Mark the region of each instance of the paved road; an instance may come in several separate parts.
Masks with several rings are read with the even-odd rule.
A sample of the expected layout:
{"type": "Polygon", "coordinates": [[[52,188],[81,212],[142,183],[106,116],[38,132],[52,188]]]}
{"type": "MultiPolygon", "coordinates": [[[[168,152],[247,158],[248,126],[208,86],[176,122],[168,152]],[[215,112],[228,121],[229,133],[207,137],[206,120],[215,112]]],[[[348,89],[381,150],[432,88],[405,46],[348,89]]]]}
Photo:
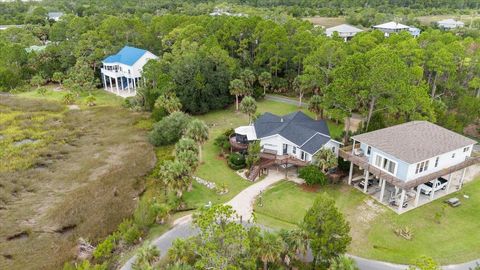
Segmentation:
{"type": "MultiPolygon", "coordinates": [[[[253,209],[253,204],[256,197],[270,186],[280,181],[284,178],[282,173],[275,173],[273,170],[266,178],[248,187],[238,194],[230,201],[227,204],[232,206],[242,218],[243,221],[248,221],[251,217],[253,209]]],[[[191,219],[191,215],[177,219],[174,223],[174,227],[170,230],[159,237],[152,242],[159,250],[162,256],[166,255],[174,240],[178,238],[186,238],[199,232],[192,227],[191,219]]],[[[355,260],[360,270],[404,270],[408,268],[408,266],[404,265],[393,264],[385,262],[370,260],[351,255],[348,255],[355,260]]],[[[476,263],[480,263],[480,260],[478,260],[462,264],[442,267],[446,270],[468,270],[471,268],[475,267],[476,263]]],[[[136,259],[135,256],[128,260],[121,270],[131,270],[132,266],[136,259]]]]}
{"type": "MultiPolygon", "coordinates": [[[[295,100],[288,98],[280,96],[273,95],[267,94],[264,99],[276,101],[289,104],[296,105],[298,106],[299,103],[298,100],[295,100]]],[[[307,107],[308,106],[307,103],[303,102],[302,102],[301,106],[303,107],[307,107]]]]}

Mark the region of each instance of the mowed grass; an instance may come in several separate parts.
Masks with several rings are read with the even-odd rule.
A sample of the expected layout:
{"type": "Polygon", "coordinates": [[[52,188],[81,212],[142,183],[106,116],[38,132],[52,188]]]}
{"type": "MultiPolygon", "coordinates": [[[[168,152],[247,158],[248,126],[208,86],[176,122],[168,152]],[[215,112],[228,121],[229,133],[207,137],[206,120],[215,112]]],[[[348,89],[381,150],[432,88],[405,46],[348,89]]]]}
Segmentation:
{"type": "MultiPolygon", "coordinates": [[[[409,212],[399,215],[373,201],[374,208],[365,202],[372,200],[359,191],[347,186],[329,186],[321,188],[319,192],[325,192],[334,198],[337,206],[345,215],[351,226],[351,233],[353,240],[348,251],[352,254],[367,258],[397,263],[408,264],[423,255],[431,257],[442,264],[454,264],[476,259],[480,253],[480,235],[479,231],[480,209],[480,178],[468,184],[459,192],[440,199],[409,212]],[[396,235],[394,229],[409,227],[413,232],[413,240],[407,240],[396,235]],[[459,197],[463,204],[457,208],[451,208],[442,201],[451,197],[459,197]],[[442,213],[439,219],[434,218],[437,213],[442,213]],[[469,199],[463,198],[464,194],[468,195],[469,199]]],[[[256,218],[260,223],[273,228],[291,228],[303,220],[303,216],[318,194],[304,191],[295,184],[288,182],[281,182],[266,192],[262,198],[263,206],[255,205],[256,218]]]]}
{"type": "MultiPolygon", "coordinates": [[[[235,112],[235,107],[231,106],[223,110],[216,111],[197,117],[205,122],[209,127],[209,139],[203,147],[203,162],[197,170],[196,175],[208,181],[214,182],[218,185],[226,185],[230,191],[226,194],[219,196],[216,192],[194,182],[194,187],[192,192],[187,192],[184,196],[185,200],[189,206],[198,207],[206,204],[210,201],[213,203],[222,203],[228,201],[241,191],[252,183],[238,176],[236,172],[229,168],[225,159],[219,156],[220,150],[214,143],[214,139],[226,130],[232,128],[248,124],[248,117],[244,114],[239,112],[235,112]]],[[[297,106],[269,100],[262,100],[258,102],[258,113],[268,112],[280,115],[291,113],[299,110],[297,106]]],[[[340,135],[343,129],[342,125],[336,125],[332,122],[328,122],[332,136],[340,135]]],[[[313,117],[313,114],[304,109],[300,109],[301,110],[313,117]]]]}
{"type": "Polygon", "coordinates": [[[323,192],[335,199],[336,205],[343,213],[350,212],[354,207],[365,199],[365,195],[355,189],[341,185],[330,185],[320,188],[317,192],[305,191],[298,185],[292,182],[286,181],[282,181],[264,193],[261,199],[262,205],[260,205],[260,199],[258,199],[255,205],[255,211],[257,219],[260,223],[273,228],[286,228],[294,226],[302,222],[307,210],[312,206],[313,202],[318,195],[323,192]]]}

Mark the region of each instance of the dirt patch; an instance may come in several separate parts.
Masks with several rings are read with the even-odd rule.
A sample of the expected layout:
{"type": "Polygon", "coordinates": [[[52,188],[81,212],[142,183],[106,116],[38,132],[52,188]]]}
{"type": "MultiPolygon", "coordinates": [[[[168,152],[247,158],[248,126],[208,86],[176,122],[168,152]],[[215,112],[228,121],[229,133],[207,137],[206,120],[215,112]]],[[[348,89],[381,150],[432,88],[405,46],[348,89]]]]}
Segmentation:
{"type": "Polygon", "coordinates": [[[300,186],[303,191],[308,192],[314,193],[319,191],[321,187],[319,184],[312,185],[302,184],[300,186]]]}
{"type": "Polygon", "coordinates": [[[144,176],[149,173],[155,163],[154,151],[147,141],[145,132],[134,126],[144,116],[140,114],[134,114],[120,107],[99,107],[86,110],[64,110],[64,106],[48,102],[46,106],[39,101],[26,100],[24,105],[21,98],[9,102],[27,110],[57,109],[62,108],[64,116],[59,132],[65,132],[54,136],[59,139],[48,145],[29,168],[0,174],[0,206],[4,186],[15,184],[15,196],[4,202],[0,214],[0,246],[3,256],[0,256],[0,269],[61,269],[65,261],[73,258],[77,255],[75,249],[78,239],[82,237],[94,243],[113,231],[123,219],[131,215],[136,206],[138,194],[144,189],[144,176]],[[37,107],[29,106],[33,101],[37,107]],[[11,241],[6,240],[14,235],[11,241]]]}

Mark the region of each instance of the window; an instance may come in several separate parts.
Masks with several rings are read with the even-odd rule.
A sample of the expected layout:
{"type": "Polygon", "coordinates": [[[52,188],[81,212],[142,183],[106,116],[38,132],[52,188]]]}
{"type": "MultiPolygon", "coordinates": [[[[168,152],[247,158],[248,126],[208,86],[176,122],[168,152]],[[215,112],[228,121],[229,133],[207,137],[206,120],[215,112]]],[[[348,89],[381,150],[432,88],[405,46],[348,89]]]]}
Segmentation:
{"type": "Polygon", "coordinates": [[[332,147],[331,149],[334,154],[336,149],[335,148],[335,147],[332,147]]]}
{"type": "Polygon", "coordinates": [[[396,172],[397,163],[382,156],[377,154],[375,157],[375,166],[384,170],[392,174],[395,174],[396,172]]]}
{"type": "Polygon", "coordinates": [[[463,150],[463,152],[467,152],[469,149],[469,147],[465,147],[463,150]]]}
{"type": "Polygon", "coordinates": [[[425,161],[422,162],[418,163],[417,162],[415,174],[417,174],[428,170],[429,162],[429,160],[425,161]]]}
{"type": "Polygon", "coordinates": [[[455,158],[455,153],[453,153],[452,156],[452,158],[455,158]]]}
{"type": "Polygon", "coordinates": [[[367,153],[365,154],[369,156],[371,153],[371,146],[368,146],[367,149],[367,153]]]}
{"type": "Polygon", "coordinates": [[[435,163],[435,167],[437,167],[439,162],[439,157],[436,157],[435,163]]]}
{"type": "Polygon", "coordinates": [[[296,154],[296,148],[297,147],[293,146],[292,151],[293,154],[296,154]]]}

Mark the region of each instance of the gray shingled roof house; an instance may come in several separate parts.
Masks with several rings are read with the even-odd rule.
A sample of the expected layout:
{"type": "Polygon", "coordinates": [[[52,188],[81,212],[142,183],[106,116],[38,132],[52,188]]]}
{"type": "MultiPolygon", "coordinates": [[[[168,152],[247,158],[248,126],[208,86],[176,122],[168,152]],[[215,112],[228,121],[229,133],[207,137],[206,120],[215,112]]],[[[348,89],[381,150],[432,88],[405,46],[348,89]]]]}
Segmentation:
{"type": "Polygon", "coordinates": [[[235,131],[238,141],[249,141],[260,140],[262,148],[280,155],[292,155],[304,161],[310,161],[312,156],[321,149],[325,147],[330,148],[336,153],[340,144],[331,138],[327,123],[323,120],[315,120],[300,111],[281,116],[266,112],[255,120],[254,125],[238,127],[235,131]]]}
{"type": "Polygon", "coordinates": [[[351,163],[348,184],[355,184],[353,173],[353,166],[357,165],[363,172],[364,176],[359,176],[361,187],[365,193],[371,194],[381,202],[385,202],[384,195],[390,193],[390,197],[387,202],[391,205],[395,205],[398,213],[404,212],[404,208],[412,209],[435,198],[435,195],[442,196],[454,191],[452,187],[459,189],[463,186],[466,170],[469,167],[480,162],[480,157],[472,157],[472,151],[476,141],[442,127],[426,121],[414,121],[358,135],[352,137],[354,145],[340,151],[340,156],[351,163]],[[458,171],[462,171],[461,176],[455,178],[451,175],[458,171]],[[378,181],[378,185],[370,183],[378,181]],[[412,204],[407,202],[412,198],[412,204]],[[365,184],[368,178],[369,184],[365,184]]]}

